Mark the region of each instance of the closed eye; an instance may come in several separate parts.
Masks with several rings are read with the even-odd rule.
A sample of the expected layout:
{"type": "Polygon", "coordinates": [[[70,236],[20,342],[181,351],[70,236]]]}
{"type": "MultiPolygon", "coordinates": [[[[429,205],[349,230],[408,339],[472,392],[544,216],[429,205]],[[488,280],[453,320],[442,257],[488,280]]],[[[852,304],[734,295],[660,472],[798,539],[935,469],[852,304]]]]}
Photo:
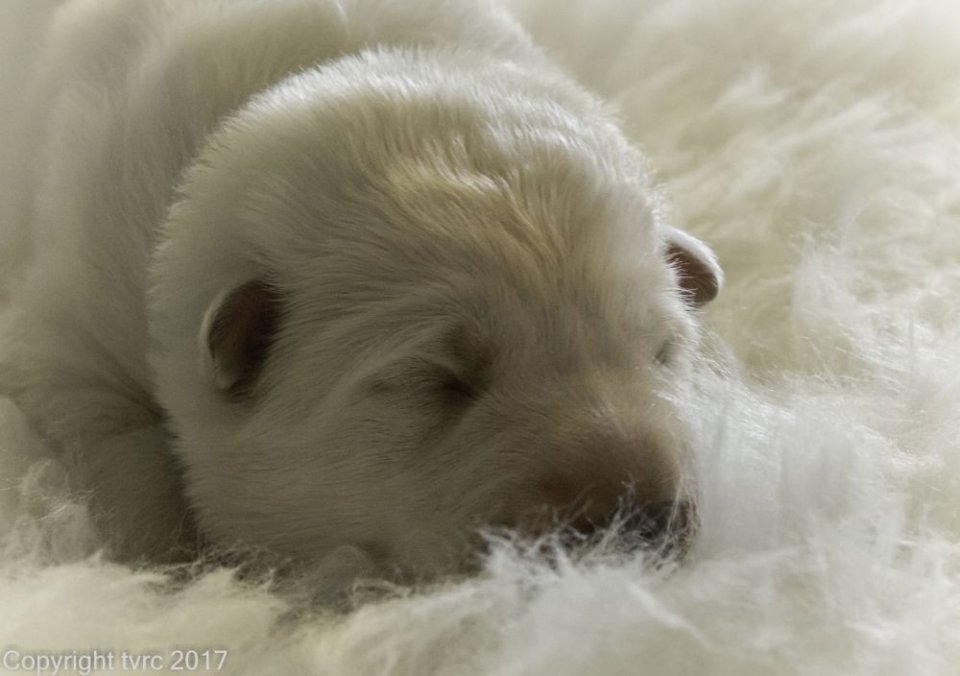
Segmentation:
{"type": "Polygon", "coordinates": [[[479,391],[477,387],[452,372],[448,372],[443,375],[439,381],[439,390],[444,399],[444,403],[454,406],[458,406],[468,404],[477,398],[479,391]]]}
{"type": "Polygon", "coordinates": [[[659,365],[666,366],[670,365],[673,359],[675,351],[675,346],[673,340],[667,340],[660,347],[655,356],[655,360],[659,365]]]}
{"type": "Polygon", "coordinates": [[[409,355],[395,361],[375,376],[367,379],[367,391],[373,393],[389,393],[410,396],[431,396],[443,407],[454,413],[478,400],[487,386],[491,356],[489,351],[477,345],[475,339],[461,330],[446,335],[441,349],[428,356],[420,355],[409,355]]]}
{"type": "Polygon", "coordinates": [[[482,384],[477,380],[464,376],[447,366],[420,359],[409,359],[398,365],[387,375],[380,375],[368,381],[367,391],[374,394],[381,393],[399,393],[410,396],[419,391],[430,396],[438,397],[442,405],[456,408],[465,406],[477,399],[482,389],[482,384]]]}

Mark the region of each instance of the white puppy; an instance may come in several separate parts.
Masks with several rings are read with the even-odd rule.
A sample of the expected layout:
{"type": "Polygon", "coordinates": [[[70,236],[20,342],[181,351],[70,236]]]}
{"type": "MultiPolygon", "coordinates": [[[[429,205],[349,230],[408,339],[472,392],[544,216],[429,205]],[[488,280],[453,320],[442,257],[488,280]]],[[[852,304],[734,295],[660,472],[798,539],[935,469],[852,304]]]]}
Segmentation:
{"type": "Polygon", "coordinates": [[[665,225],[641,153],[627,142],[600,103],[553,69],[503,10],[470,0],[72,0],[59,11],[38,75],[31,142],[37,170],[29,196],[35,258],[14,293],[2,346],[0,390],[17,401],[46,439],[62,452],[118,557],[163,559],[188,554],[199,543],[260,546],[297,559],[319,560],[345,546],[378,564],[423,575],[451,569],[470,561],[471,534],[481,525],[543,528],[542,517],[556,509],[582,530],[606,524],[624,500],[648,517],[679,496],[690,449],[673,396],[684,380],[697,306],[714,298],[722,275],[705,245],[665,225]]]}

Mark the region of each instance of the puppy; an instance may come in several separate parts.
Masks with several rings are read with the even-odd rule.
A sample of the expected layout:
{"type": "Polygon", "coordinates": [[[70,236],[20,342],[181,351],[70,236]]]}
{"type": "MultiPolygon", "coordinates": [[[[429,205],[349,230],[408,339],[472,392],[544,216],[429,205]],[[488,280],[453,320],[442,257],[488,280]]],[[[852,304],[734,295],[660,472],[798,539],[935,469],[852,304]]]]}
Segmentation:
{"type": "Polygon", "coordinates": [[[8,304],[0,363],[0,384],[64,458],[118,559],[175,560],[203,546],[253,546],[312,563],[348,550],[379,569],[428,576],[465,567],[474,553],[476,529],[487,525],[538,533],[558,520],[583,533],[605,527],[619,510],[638,515],[632,526],[654,540],[691,498],[681,481],[690,465],[689,440],[676,401],[684,385],[698,309],[717,295],[723,276],[707,246],[666,224],[644,160],[601,103],[554,69],[515,23],[496,5],[465,0],[70,0],[58,11],[35,81],[29,221],[35,254],[8,304]]]}

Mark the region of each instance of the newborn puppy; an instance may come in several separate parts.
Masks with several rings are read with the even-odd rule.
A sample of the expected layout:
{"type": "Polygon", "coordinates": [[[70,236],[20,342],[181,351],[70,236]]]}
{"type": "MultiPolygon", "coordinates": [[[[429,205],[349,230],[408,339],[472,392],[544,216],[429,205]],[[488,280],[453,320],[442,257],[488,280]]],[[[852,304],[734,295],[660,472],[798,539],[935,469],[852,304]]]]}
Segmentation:
{"type": "Polygon", "coordinates": [[[353,551],[378,568],[425,576],[463,568],[474,554],[472,534],[484,525],[540,533],[557,519],[582,532],[604,528],[621,508],[636,516],[629,525],[655,540],[690,499],[681,481],[690,463],[689,441],[676,403],[690,355],[696,309],[716,296],[722,275],[704,244],[666,225],[642,154],[628,142],[601,103],[554,69],[503,10],[470,0],[71,0],[58,12],[36,80],[30,208],[35,255],[14,293],[3,338],[0,385],[64,457],[118,558],[168,560],[193,553],[198,544],[260,547],[306,562],[353,551]]]}

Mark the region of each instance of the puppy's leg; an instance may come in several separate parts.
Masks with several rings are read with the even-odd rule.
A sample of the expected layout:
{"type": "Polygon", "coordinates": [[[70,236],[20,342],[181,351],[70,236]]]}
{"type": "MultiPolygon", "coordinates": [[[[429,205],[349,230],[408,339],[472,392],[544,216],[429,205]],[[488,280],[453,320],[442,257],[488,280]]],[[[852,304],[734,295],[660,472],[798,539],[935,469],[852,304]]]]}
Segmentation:
{"type": "Polygon", "coordinates": [[[64,449],[70,469],[82,489],[89,494],[91,512],[97,526],[108,542],[108,551],[111,556],[124,561],[141,560],[173,562],[191,558],[197,554],[197,536],[183,498],[179,480],[179,471],[171,454],[168,436],[159,425],[130,429],[102,430],[76,430],[74,438],[64,449]]]}
{"type": "MultiPolygon", "coordinates": [[[[0,361],[0,392],[12,398],[43,439],[58,455],[67,468],[71,488],[89,499],[91,514],[106,543],[109,555],[120,560],[176,561],[189,557],[196,551],[196,535],[181,491],[179,470],[171,450],[171,441],[159,413],[133,389],[128,393],[116,382],[110,382],[92,372],[79,372],[75,365],[84,361],[33,359],[21,350],[0,361]]],[[[65,351],[45,353],[66,357],[65,351]]]]}

